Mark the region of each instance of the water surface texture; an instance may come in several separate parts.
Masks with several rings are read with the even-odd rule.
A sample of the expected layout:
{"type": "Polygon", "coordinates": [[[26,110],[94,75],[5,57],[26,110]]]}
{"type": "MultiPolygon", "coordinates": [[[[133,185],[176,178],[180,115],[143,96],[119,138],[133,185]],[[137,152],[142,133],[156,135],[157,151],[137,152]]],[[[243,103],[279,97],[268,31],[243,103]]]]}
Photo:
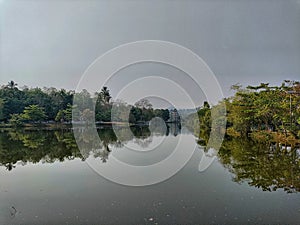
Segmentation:
{"type": "Polygon", "coordinates": [[[176,175],[161,183],[144,187],[132,187],[116,184],[100,176],[86,163],[86,159],[95,160],[99,163],[109,163],[112,156],[131,164],[140,166],[154,163],[164,159],[171,153],[180,138],[193,146],[197,141],[193,134],[184,128],[180,129],[176,127],[169,127],[166,133],[151,134],[148,128],[136,128],[132,129],[135,136],[131,139],[118,140],[111,128],[102,128],[97,130],[101,141],[99,150],[91,150],[84,157],[78,149],[71,130],[26,130],[17,130],[1,131],[0,136],[0,224],[140,224],[299,224],[300,218],[300,187],[299,150],[272,146],[259,145],[246,140],[225,140],[217,158],[205,172],[198,172],[199,163],[206,148],[198,146],[188,163],[176,175]],[[144,149],[144,153],[131,151],[130,155],[124,144],[129,146],[144,149]],[[148,151],[151,147],[161,142],[163,137],[163,144],[159,144],[154,150],[148,151]]]}

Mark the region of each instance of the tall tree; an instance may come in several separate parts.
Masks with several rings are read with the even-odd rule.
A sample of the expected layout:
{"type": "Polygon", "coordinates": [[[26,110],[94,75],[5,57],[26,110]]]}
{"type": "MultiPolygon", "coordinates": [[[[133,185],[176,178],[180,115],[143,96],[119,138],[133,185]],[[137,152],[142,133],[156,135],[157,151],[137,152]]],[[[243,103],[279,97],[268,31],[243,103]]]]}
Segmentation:
{"type": "Polygon", "coordinates": [[[13,89],[17,88],[18,84],[11,80],[10,83],[9,81],[6,87],[10,89],[13,89]]]}
{"type": "Polygon", "coordinates": [[[109,104],[110,101],[112,97],[111,96],[109,90],[105,85],[101,90],[101,92],[100,92],[98,97],[100,97],[100,101],[104,104],[109,104]]]}

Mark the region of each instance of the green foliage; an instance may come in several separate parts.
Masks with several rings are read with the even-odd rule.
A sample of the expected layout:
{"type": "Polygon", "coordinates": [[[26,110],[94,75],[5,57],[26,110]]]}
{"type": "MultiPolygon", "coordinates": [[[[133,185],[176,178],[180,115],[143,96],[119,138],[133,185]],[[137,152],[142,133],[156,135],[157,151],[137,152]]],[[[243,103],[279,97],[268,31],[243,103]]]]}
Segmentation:
{"type": "Polygon", "coordinates": [[[107,122],[111,121],[111,116],[112,104],[110,103],[111,97],[109,90],[107,87],[103,87],[100,93],[96,93],[96,101],[95,112],[96,116],[95,117],[96,121],[100,121],[107,122]]]}
{"type": "Polygon", "coordinates": [[[149,121],[153,118],[155,117],[159,117],[166,121],[170,118],[170,113],[168,109],[154,109],[153,110],[152,105],[149,100],[145,99],[142,99],[139,101],[133,106],[131,108],[129,116],[129,122],[132,123],[136,123],[149,121]]]}
{"type": "Polygon", "coordinates": [[[9,119],[9,124],[10,124],[15,127],[19,127],[23,125],[23,118],[18,114],[12,114],[10,120],[9,119]]]}
{"type": "Polygon", "coordinates": [[[114,115],[111,114],[113,104],[112,104],[110,92],[107,87],[103,87],[99,93],[95,93],[94,97],[85,89],[80,92],[75,94],[74,91],[67,91],[64,89],[58,90],[55,88],[31,88],[25,87],[21,90],[14,81],[10,81],[8,84],[0,88],[0,122],[9,122],[15,126],[19,126],[24,122],[28,123],[45,121],[47,119],[48,121],[65,122],[78,121],[91,118],[91,113],[95,113],[95,120],[98,121],[110,122],[113,116],[114,121],[130,122],[133,123],[149,121],[154,117],[160,117],[166,122],[169,118],[169,111],[166,109],[153,109],[151,103],[146,99],[142,99],[133,106],[122,103],[117,104],[114,115]],[[77,104],[73,107],[73,99],[75,99],[77,104]],[[95,102],[95,109],[93,108],[95,102]]]}
{"type": "Polygon", "coordinates": [[[102,121],[107,122],[111,121],[111,108],[112,108],[110,104],[104,105],[103,105],[99,102],[100,103],[96,104],[96,121],[102,121]]]}
{"type": "Polygon", "coordinates": [[[296,179],[300,177],[300,162],[299,157],[296,156],[296,148],[293,148],[288,152],[285,147],[278,144],[277,145],[264,142],[256,142],[248,138],[238,137],[240,138],[229,138],[224,141],[218,154],[220,158],[221,163],[233,173],[233,180],[238,183],[247,182],[250,186],[254,186],[265,191],[275,191],[278,189],[282,189],[288,193],[299,192],[300,190],[300,179],[296,179]]]}
{"type": "Polygon", "coordinates": [[[55,116],[55,121],[59,122],[57,121],[63,121],[64,115],[64,114],[63,110],[59,110],[59,113],[58,111],[56,118],[55,116]]]}
{"type": "Polygon", "coordinates": [[[4,107],[4,100],[0,98],[0,121],[4,119],[4,115],[3,111],[4,107]]]}
{"type": "MultiPolygon", "coordinates": [[[[234,96],[223,100],[220,104],[226,104],[227,116],[227,135],[234,136],[247,136],[251,133],[258,131],[263,131],[283,133],[291,133],[296,137],[300,127],[300,120],[298,119],[300,116],[300,87],[299,82],[291,81],[286,81],[280,86],[270,87],[268,83],[262,83],[258,86],[248,86],[245,90],[239,85],[233,85],[233,88],[236,92],[234,96]]],[[[198,112],[200,123],[200,129],[210,129],[210,110],[207,104],[205,104],[198,112]]]]}
{"type": "Polygon", "coordinates": [[[32,88],[30,89],[26,87],[21,90],[17,87],[17,85],[14,81],[10,81],[7,85],[0,87],[0,121],[7,122],[13,114],[21,114],[25,108],[31,105],[37,105],[40,107],[44,108],[46,116],[48,120],[54,120],[59,110],[63,110],[66,109],[68,104],[72,104],[74,91],[67,91],[63,89],[59,90],[52,88],[44,88],[43,90],[39,88],[32,88]]]}
{"type": "Polygon", "coordinates": [[[239,89],[234,96],[228,100],[228,119],[231,126],[238,132],[240,132],[245,135],[255,130],[266,130],[280,132],[288,132],[286,131],[294,132],[299,129],[299,124],[295,118],[300,115],[297,109],[300,102],[299,94],[296,90],[298,86],[297,82],[287,82],[291,86],[286,86],[286,83],[279,87],[269,87],[269,84],[261,84],[255,87],[249,86],[245,89],[239,89]]]}
{"type": "Polygon", "coordinates": [[[82,113],[81,117],[83,121],[86,121],[84,122],[89,123],[91,120],[92,122],[93,116],[93,111],[92,111],[89,109],[85,109],[82,113]]]}
{"type": "Polygon", "coordinates": [[[132,127],[131,130],[134,135],[130,135],[127,128],[120,127],[118,138],[111,127],[99,130],[97,135],[101,140],[96,142],[96,146],[92,134],[93,130],[83,127],[84,131],[87,135],[83,135],[81,140],[84,144],[79,152],[77,141],[72,130],[63,129],[54,131],[39,129],[35,131],[31,130],[18,129],[2,130],[0,133],[0,166],[4,166],[9,170],[27,163],[36,163],[40,162],[45,163],[52,163],[57,161],[72,160],[78,158],[84,160],[91,155],[98,158],[103,162],[106,162],[113,148],[118,147],[118,148],[122,147],[122,142],[127,142],[133,139],[136,143],[144,145],[152,141],[148,138],[151,133],[148,127],[136,127],[132,127]]]}
{"type": "Polygon", "coordinates": [[[40,122],[46,119],[46,115],[44,110],[43,108],[38,106],[39,105],[30,105],[26,107],[25,108],[22,114],[20,115],[21,117],[24,121],[33,122],[40,122]]]}
{"type": "Polygon", "coordinates": [[[168,109],[155,109],[154,112],[153,111],[155,117],[159,117],[163,119],[164,121],[168,121],[170,117],[170,113],[168,109]]]}
{"type": "Polygon", "coordinates": [[[136,107],[132,107],[130,111],[129,120],[130,123],[136,123],[141,120],[142,116],[142,109],[136,107]]]}
{"type": "Polygon", "coordinates": [[[104,86],[101,90],[101,91],[98,96],[101,103],[105,104],[103,105],[109,104],[110,100],[111,100],[111,96],[109,92],[109,89],[108,88],[104,86]]]}
{"type": "Polygon", "coordinates": [[[22,112],[25,106],[25,93],[21,91],[18,89],[16,84],[12,81],[7,84],[9,85],[3,86],[0,90],[0,99],[2,99],[1,104],[2,111],[1,113],[2,121],[3,121],[7,122],[12,114],[18,114],[22,112]]]}
{"type": "Polygon", "coordinates": [[[83,158],[77,146],[73,134],[69,131],[67,132],[62,130],[54,132],[55,131],[49,131],[39,130],[38,132],[28,131],[20,129],[14,129],[7,132],[1,132],[0,137],[0,165],[5,166],[9,170],[10,170],[17,166],[17,162],[23,162],[24,165],[28,162],[35,163],[42,161],[44,163],[52,163],[56,161],[64,161],[64,159],[83,158]]]}
{"type": "Polygon", "coordinates": [[[198,112],[200,130],[207,132],[210,130],[211,126],[211,113],[210,104],[209,106],[208,102],[204,102],[204,104],[202,108],[198,110],[197,114],[198,112]]]}
{"type": "Polygon", "coordinates": [[[62,121],[68,122],[72,121],[72,112],[73,108],[71,104],[68,104],[66,109],[62,110],[59,110],[59,111],[56,116],[55,119],[55,121],[60,122],[58,121],[64,122],[62,121]]]}

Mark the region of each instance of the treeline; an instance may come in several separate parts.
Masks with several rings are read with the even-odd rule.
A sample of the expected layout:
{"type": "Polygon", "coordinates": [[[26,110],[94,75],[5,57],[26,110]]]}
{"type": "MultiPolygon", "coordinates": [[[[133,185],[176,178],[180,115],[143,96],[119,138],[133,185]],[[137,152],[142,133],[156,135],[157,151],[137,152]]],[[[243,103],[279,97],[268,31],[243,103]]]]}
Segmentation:
{"type": "MultiPolygon", "coordinates": [[[[295,139],[300,138],[300,82],[285,80],[281,86],[275,86],[271,87],[268,83],[263,83],[258,86],[248,86],[245,88],[238,84],[231,87],[235,92],[234,96],[224,99],[220,104],[226,104],[227,117],[226,134],[229,136],[241,137],[242,136],[246,137],[250,136],[263,139],[261,140],[282,139],[281,141],[287,137],[292,141],[295,139]]],[[[204,135],[210,132],[211,126],[211,108],[207,102],[206,102],[202,108],[198,111],[198,115],[200,124],[200,134],[204,135]]],[[[217,104],[214,108],[219,108],[217,104]]]]}
{"type": "Polygon", "coordinates": [[[4,123],[8,123],[15,126],[21,126],[25,123],[59,122],[70,123],[72,120],[72,112],[75,113],[77,120],[85,120],[95,115],[96,122],[109,122],[114,121],[135,123],[149,121],[154,117],[160,117],[166,121],[169,119],[169,109],[153,109],[151,103],[146,99],[142,99],[133,106],[121,101],[113,102],[108,87],[103,87],[101,91],[92,95],[87,90],[83,90],[79,93],[75,93],[74,91],[68,91],[64,89],[48,88],[27,88],[29,87],[19,88],[15,81],[11,81],[6,85],[1,86],[0,91],[0,122],[4,123]],[[90,108],[95,102],[95,112],[90,108]],[[77,105],[72,104],[75,97],[76,99],[77,105]],[[114,113],[111,112],[114,108],[114,113]]]}
{"type": "Polygon", "coordinates": [[[59,111],[68,109],[72,104],[74,92],[72,91],[67,91],[63,89],[59,90],[52,88],[29,88],[25,87],[21,89],[19,89],[17,84],[13,81],[11,81],[6,85],[2,86],[0,89],[0,121],[7,123],[7,122],[19,120],[19,122],[24,121],[40,122],[42,121],[51,120],[55,121],[59,111]]]}

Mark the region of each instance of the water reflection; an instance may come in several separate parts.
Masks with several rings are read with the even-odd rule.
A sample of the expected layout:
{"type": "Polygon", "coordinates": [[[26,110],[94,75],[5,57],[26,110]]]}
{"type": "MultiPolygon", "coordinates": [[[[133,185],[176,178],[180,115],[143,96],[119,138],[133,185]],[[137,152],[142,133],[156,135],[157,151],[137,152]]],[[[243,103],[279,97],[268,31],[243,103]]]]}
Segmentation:
{"type": "Polygon", "coordinates": [[[295,147],[287,147],[277,144],[258,143],[248,139],[235,138],[237,139],[228,139],[223,142],[223,145],[219,153],[219,158],[223,165],[233,173],[233,180],[238,183],[247,182],[250,186],[254,186],[265,191],[275,191],[278,189],[282,189],[289,193],[300,191],[300,151],[295,147]]]}
{"type": "Polygon", "coordinates": [[[93,136],[89,134],[89,130],[81,129],[84,134],[79,141],[84,147],[85,151],[80,152],[71,129],[51,130],[17,130],[13,129],[0,131],[0,166],[4,166],[9,171],[20,165],[25,165],[28,163],[51,163],[58,161],[72,160],[78,158],[84,160],[91,155],[100,159],[106,163],[113,148],[121,148],[126,143],[131,141],[143,148],[147,147],[152,141],[153,136],[160,136],[172,134],[174,136],[179,134],[178,127],[174,124],[169,124],[164,134],[157,131],[155,133],[151,133],[148,127],[130,127],[131,131],[134,135],[134,137],[128,135],[128,130],[121,127],[118,128],[121,134],[122,142],[117,138],[112,127],[101,127],[97,129],[100,142],[95,140],[93,136]]]}
{"type": "Polygon", "coordinates": [[[0,165],[5,166],[7,170],[11,170],[18,165],[25,165],[29,162],[34,163],[42,162],[43,163],[51,163],[57,161],[63,161],[66,159],[71,160],[75,158],[83,158],[79,151],[73,136],[71,132],[66,130],[54,131],[36,131],[14,130],[10,130],[8,131],[1,131],[0,136],[0,165]]]}
{"type": "MultiPolygon", "coordinates": [[[[154,137],[169,135],[176,136],[181,133],[181,129],[175,124],[169,124],[166,130],[151,132],[148,127],[130,127],[134,137],[128,135],[128,130],[119,127],[119,134],[122,134],[122,141],[115,135],[114,130],[110,127],[102,127],[98,129],[98,134],[100,141],[95,142],[95,140],[86,130],[82,130],[86,135],[82,136],[81,142],[84,144],[86,151],[80,152],[71,129],[67,130],[41,130],[37,131],[23,130],[4,130],[0,131],[0,165],[5,167],[9,171],[19,166],[25,165],[28,163],[51,163],[58,161],[72,160],[76,158],[80,159],[84,161],[87,157],[92,156],[99,159],[103,162],[107,162],[112,151],[123,148],[126,143],[130,142],[143,148],[147,148],[152,142],[154,137]]],[[[232,138],[224,140],[220,150],[217,155],[221,164],[232,173],[234,182],[241,183],[247,183],[251,186],[258,188],[264,191],[270,191],[283,190],[288,193],[300,192],[300,150],[296,147],[285,147],[276,143],[270,144],[256,142],[250,139],[232,138]]],[[[198,145],[205,145],[205,138],[203,135],[198,145]]]]}

